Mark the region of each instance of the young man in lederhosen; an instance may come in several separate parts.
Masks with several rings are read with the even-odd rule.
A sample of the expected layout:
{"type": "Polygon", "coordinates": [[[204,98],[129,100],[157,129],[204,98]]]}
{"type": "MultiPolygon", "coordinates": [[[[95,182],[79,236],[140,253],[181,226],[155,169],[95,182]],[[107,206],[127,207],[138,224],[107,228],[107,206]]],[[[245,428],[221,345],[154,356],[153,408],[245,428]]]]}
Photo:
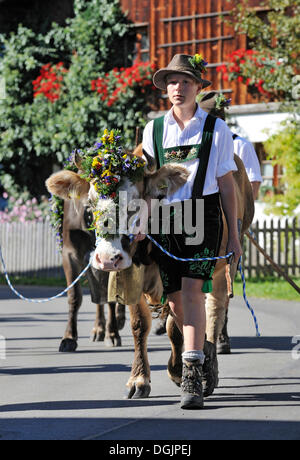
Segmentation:
{"type": "MultiPolygon", "coordinates": [[[[233,157],[233,143],[231,134],[227,126],[223,121],[207,115],[196,103],[196,97],[202,88],[209,86],[210,82],[202,78],[206,63],[200,55],[175,55],[167,67],[156,72],[153,78],[154,85],[167,93],[173,108],[164,116],[148,123],[144,131],[143,140],[143,149],[149,154],[156,158],[159,167],[168,162],[178,162],[187,168],[190,174],[186,183],[171,196],[167,196],[165,204],[192,199],[194,213],[196,199],[204,198],[204,241],[198,246],[186,245],[186,234],[154,235],[164,248],[175,255],[184,258],[217,257],[222,236],[222,224],[220,202],[220,196],[229,230],[229,237],[227,252],[234,252],[235,262],[239,259],[241,252],[236,221],[236,205],[232,172],[237,169],[233,157]]],[[[158,249],[154,249],[154,256],[159,265],[165,290],[176,324],[183,334],[185,350],[182,356],[183,360],[182,393],[181,408],[196,409],[203,408],[202,367],[205,357],[203,352],[206,326],[205,293],[212,291],[212,276],[216,262],[182,262],[173,260],[158,249]]]]}

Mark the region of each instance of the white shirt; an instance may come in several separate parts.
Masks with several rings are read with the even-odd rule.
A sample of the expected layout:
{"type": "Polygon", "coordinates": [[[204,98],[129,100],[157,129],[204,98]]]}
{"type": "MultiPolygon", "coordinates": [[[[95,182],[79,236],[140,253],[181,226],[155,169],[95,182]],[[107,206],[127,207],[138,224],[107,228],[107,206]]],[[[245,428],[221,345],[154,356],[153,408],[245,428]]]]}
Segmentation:
{"type": "MultiPolygon", "coordinates": [[[[224,121],[217,118],[215,126],[212,144],[204,186],[203,195],[210,195],[218,192],[219,190],[217,179],[227,174],[228,172],[238,170],[234,161],[234,154],[232,134],[224,121]]],[[[198,106],[195,114],[183,130],[178,125],[173,115],[173,108],[166,114],[164,119],[163,140],[163,148],[167,148],[188,145],[195,145],[201,143],[204,124],[208,114],[198,106]]],[[[191,198],[194,180],[198,169],[199,159],[196,159],[181,163],[190,173],[187,182],[172,195],[168,197],[166,204],[176,201],[183,201],[191,198]]],[[[155,158],[153,143],[153,120],[146,125],[143,135],[143,148],[147,153],[155,158]]]]}
{"type": "Polygon", "coordinates": [[[258,181],[256,182],[262,182],[262,178],[260,169],[260,165],[254,148],[251,142],[241,136],[237,136],[234,140],[234,153],[240,157],[243,162],[250,182],[258,181]]]}

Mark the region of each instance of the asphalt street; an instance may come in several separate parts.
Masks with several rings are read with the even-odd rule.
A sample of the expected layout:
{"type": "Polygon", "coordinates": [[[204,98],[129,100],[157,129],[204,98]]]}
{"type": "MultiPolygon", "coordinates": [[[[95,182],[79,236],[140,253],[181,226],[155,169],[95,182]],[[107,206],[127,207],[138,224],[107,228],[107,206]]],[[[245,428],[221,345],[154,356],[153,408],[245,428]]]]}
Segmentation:
{"type": "MultiPolygon", "coordinates": [[[[285,440],[300,439],[300,302],[286,302],[249,298],[250,303],[256,313],[262,337],[256,338],[253,320],[242,298],[236,296],[230,303],[229,328],[232,346],[232,355],[219,356],[220,383],[214,394],[205,400],[205,409],[198,411],[181,410],[179,406],[180,391],[168,378],[166,369],[170,348],[167,336],[156,336],[152,329],[149,339],[149,354],[152,376],[152,390],[149,398],[141,400],[123,400],[126,381],[129,377],[133,355],[133,341],[130,330],[128,310],[126,324],[121,332],[122,347],[109,349],[101,342],[96,343],[89,341],[95,315],[95,310],[86,293],[79,316],[79,345],[76,353],[64,354],[58,352],[59,343],[65,328],[67,317],[67,305],[65,297],[43,304],[28,303],[17,299],[6,286],[0,286],[0,440],[197,440],[248,439],[285,440]]],[[[23,287],[18,289],[27,297],[44,298],[56,294],[60,289],[23,287]]]]}

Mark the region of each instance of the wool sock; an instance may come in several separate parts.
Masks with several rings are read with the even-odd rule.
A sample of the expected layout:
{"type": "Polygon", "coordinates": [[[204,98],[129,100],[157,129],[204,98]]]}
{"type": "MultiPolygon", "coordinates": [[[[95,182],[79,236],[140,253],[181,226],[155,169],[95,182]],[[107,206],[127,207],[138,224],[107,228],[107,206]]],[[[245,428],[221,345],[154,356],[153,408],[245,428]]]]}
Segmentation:
{"type": "Polygon", "coordinates": [[[190,351],[186,351],[182,353],[182,359],[190,362],[192,361],[199,360],[201,364],[202,365],[203,365],[205,358],[205,356],[202,350],[192,350],[190,351]]]}

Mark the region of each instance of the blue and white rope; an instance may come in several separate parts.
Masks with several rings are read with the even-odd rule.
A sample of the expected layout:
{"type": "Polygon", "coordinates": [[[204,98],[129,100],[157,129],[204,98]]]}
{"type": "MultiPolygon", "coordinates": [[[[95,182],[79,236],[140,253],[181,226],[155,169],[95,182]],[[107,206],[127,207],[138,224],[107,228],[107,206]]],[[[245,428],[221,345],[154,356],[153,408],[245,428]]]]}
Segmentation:
{"type": "Polygon", "coordinates": [[[180,258],[172,254],[166,250],[155,240],[149,235],[146,236],[163,252],[167,255],[175,260],[185,262],[204,261],[211,261],[230,258],[233,254],[232,252],[231,252],[224,256],[213,257],[199,258],[180,258]]]}
{"type": "Polygon", "coordinates": [[[33,303],[43,303],[51,301],[56,299],[62,296],[70,290],[80,279],[87,271],[90,268],[91,264],[91,258],[88,264],[75,280],[68,287],[58,294],[52,297],[43,299],[34,299],[25,297],[14,288],[9,278],[6,267],[3,257],[1,247],[0,245],[0,257],[2,264],[4,272],[4,275],[8,284],[10,288],[16,295],[16,296],[25,301],[33,303]]]}
{"type": "MultiPolygon", "coordinates": [[[[170,257],[178,261],[186,262],[189,261],[209,261],[230,258],[234,254],[231,252],[224,256],[213,257],[207,258],[200,258],[192,259],[194,258],[186,259],[177,257],[166,250],[157,242],[151,236],[147,235],[148,238],[163,252],[170,257]]],[[[243,297],[247,307],[250,311],[253,318],[256,330],[256,336],[260,338],[260,335],[257,318],[253,309],[250,305],[247,298],[246,293],[246,286],[244,274],[242,268],[242,257],[239,258],[238,266],[242,280],[243,284],[243,297]]]]}
{"type": "MultiPolygon", "coordinates": [[[[61,292],[53,297],[42,299],[34,299],[25,297],[14,288],[10,281],[2,254],[1,245],[0,246],[0,257],[3,267],[5,277],[10,289],[14,292],[16,296],[25,301],[33,303],[43,303],[51,301],[56,299],[62,296],[70,290],[80,279],[88,270],[91,266],[92,255],[90,256],[90,260],[86,267],[82,271],[74,281],[66,288],[61,292]]],[[[150,241],[151,241],[163,252],[167,255],[175,260],[184,262],[205,261],[210,261],[230,258],[234,254],[231,252],[224,256],[211,257],[203,258],[180,258],[172,254],[166,250],[155,240],[149,235],[146,235],[150,241]]],[[[250,311],[254,320],[256,331],[256,336],[260,338],[260,334],[257,319],[253,309],[250,305],[246,296],[246,286],[245,279],[242,268],[241,263],[242,257],[240,257],[239,263],[238,267],[240,272],[243,284],[243,296],[247,307],[250,311]]],[[[101,239],[100,237],[96,237],[96,246],[98,245],[101,239]]],[[[131,234],[129,236],[131,243],[135,236],[135,235],[131,234]]]]}
{"type": "Polygon", "coordinates": [[[246,286],[244,274],[242,268],[242,258],[241,256],[238,264],[238,268],[242,279],[243,287],[243,297],[247,307],[250,311],[253,318],[256,330],[256,336],[259,337],[261,336],[259,329],[258,322],[255,313],[253,309],[250,305],[247,298],[246,293],[246,286]]]}

